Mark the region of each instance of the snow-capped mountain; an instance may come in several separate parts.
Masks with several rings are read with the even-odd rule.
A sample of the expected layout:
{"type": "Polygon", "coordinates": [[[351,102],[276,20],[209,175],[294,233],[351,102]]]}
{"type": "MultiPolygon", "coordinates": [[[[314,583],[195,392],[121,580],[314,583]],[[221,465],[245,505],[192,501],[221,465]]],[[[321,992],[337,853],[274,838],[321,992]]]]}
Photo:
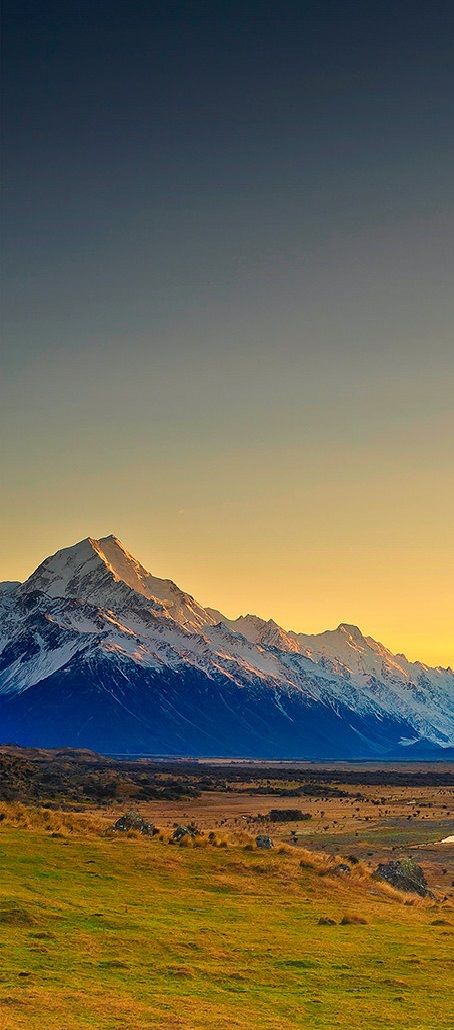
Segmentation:
{"type": "Polygon", "coordinates": [[[20,581],[4,581],[0,583],[0,596],[3,592],[3,594],[9,593],[14,590],[20,585],[20,581]]]}
{"type": "Polygon", "coordinates": [[[189,595],[180,590],[172,581],[159,579],[148,573],[114,536],[110,535],[100,540],[88,538],[73,546],[61,550],[44,561],[31,576],[24,586],[27,591],[39,590],[53,597],[77,597],[103,607],[109,606],[110,602],[118,603],[120,587],[125,598],[129,596],[126,588],[154,602],[156,610],[171,616],[180,624],[194,631],[212,620],[204,609],[189,595]]]}
{"type": "Polygon", "coordinates": [[[0,584],[0,740],[33,745],[78,745],[111,752],[276,757],[342,758],[383,756],[425,751],[441,755],[454,744],[454,673],[449,669],[432,669],[394,654],[352,625],[341,624],[337,629],[312,636],[287,630],[250,614],[231,621],[214,609],[205,608],[171,581],[152,576],[113,535],[97,540],[88,538],[47,558],[24,583],[0,584]]]}

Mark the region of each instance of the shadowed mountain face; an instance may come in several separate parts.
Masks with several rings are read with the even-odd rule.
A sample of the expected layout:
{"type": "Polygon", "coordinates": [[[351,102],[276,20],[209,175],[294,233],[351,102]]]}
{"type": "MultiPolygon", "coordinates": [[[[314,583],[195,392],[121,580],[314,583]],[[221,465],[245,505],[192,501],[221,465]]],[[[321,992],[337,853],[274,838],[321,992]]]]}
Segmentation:
{"type": "Polygon", "coordinates": [[[310,635],[292,632],[250,614],[231,621],[214,609],[206,609],[171,581],[150,575],[114,536],[96,540],[89,538],[46,559],[24,584],[0,585],[0,741],[39,746],[80,746],[107,752],[276,758],[342,758],[443,756],[443,749],[454,744],[454,675],[452,670],[433,669],[397,656],[353,626],[341,624],[336,630],[310,635]]]}

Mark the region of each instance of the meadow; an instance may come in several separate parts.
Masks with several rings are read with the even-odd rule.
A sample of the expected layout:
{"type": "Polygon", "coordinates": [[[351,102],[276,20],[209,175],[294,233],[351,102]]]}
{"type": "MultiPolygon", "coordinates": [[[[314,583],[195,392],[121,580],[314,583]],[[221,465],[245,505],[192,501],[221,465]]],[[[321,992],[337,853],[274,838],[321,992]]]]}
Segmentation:
{"type": "MultiPolygon", "coordinates": [[[[334,873],[342,854],[278,842],[272,851],[257,851],[250,831],[218,826],[209,846],[207,836],[172,847],[168,841],[174,813],[170,808],[165,829],[150,840],[132,832],[126,835],[108,833],[113,811],[102,807],[75,813],[5,801],[0,807],[0,1027],[4,1030],[82,1030],[137,1030],[146,1026],[166,1030],[199,1030],[211,1027],[223,1030],[289,1030],[293,1028],[372,1030],[403,1028],[438,1030],[450,1026],[453,977],[454,908],[452,895],[443,888],[427,899],[399,892],[373,879],[366,860],[358,860],[352,867],[348,882],[334,873]],[[332,919],[333,925],[319,925],[319,919],[332,919]]],[[[429,883],[440,873],[428,864],[429,883]]],[[[163,802],[158,802],[162,823],[166,822],[163,802]]]]}

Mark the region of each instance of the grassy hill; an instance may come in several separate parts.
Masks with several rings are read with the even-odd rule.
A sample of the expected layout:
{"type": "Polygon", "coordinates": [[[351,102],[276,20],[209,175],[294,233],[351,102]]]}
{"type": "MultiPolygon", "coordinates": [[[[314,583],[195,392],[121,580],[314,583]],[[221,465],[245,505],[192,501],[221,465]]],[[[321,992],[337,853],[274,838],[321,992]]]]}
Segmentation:
{"type": "Polygon", "coordinates": [[[6,806],[0,828],[1,899],[0,904],[0,1027],[63,1030],[138,1030],[148,1026],[162,1030],[251,1030],[289,1030],[294,1027],[355,1030],[410,1027],[414,1030],[437,1030],[448,1026],[452,991],[452,952],[454,917],[451,905],[402,895],[375,882],[361,863],[354,867],[348,883],[332,875],[333,859],[287,848],[264,853],[218,837],[217,846],[173,847],[164,839],[102,835],[103,817],[28,809],[28,815],[6,806]],[[365,923],[338,925],[344,916],[360,917],[365,923]],[[319,918],[334,918],[336,925],[319,926],[319,918]]]}

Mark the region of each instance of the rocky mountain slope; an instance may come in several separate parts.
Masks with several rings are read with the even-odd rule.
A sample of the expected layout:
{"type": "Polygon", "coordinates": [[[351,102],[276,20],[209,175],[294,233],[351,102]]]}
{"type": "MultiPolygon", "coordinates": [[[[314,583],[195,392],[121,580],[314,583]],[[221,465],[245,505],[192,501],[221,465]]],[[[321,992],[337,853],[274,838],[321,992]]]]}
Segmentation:
{"type": "Polygon", "coordinates": [[[154,577],[111,535],[98,540],[88,538],[47,558],[23,584],[8,583],[0,593],[0,741],[31,745],[90,747],[104,752],[310,758],[338,758],[440,755],[454,743],[454,674],[451,669],[431,668],[395,655],[354,626],[342,624],[335,630],[313,635],[292,632],[250,614],[231,621],[214,609],[205,608],[171,581],[154,577]]]}

